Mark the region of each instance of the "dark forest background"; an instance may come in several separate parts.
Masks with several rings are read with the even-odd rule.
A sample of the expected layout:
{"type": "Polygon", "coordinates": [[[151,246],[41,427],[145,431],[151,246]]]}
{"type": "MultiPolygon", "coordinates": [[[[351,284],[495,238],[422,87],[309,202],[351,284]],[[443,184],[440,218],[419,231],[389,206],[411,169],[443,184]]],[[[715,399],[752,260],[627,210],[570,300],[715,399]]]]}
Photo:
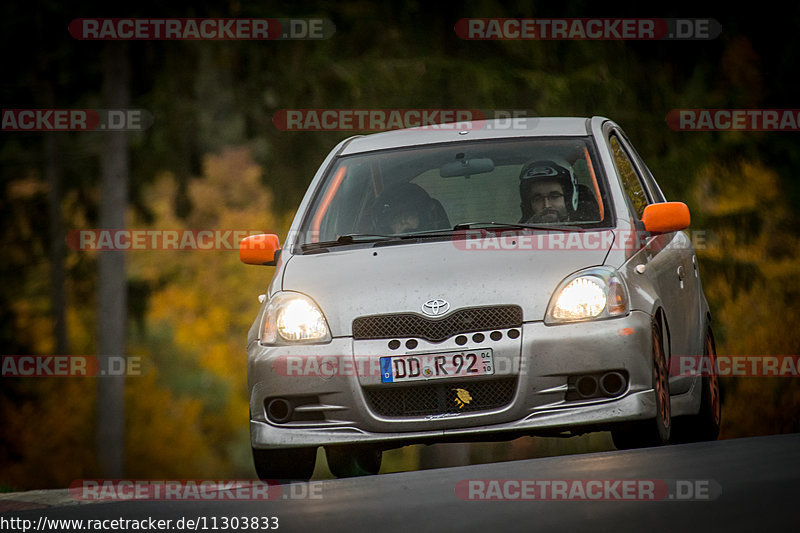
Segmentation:
{"type": "MultiPolygon", "coordinates": [[[[395,2],[380,6],[362,0],[279,3],[249,1],[160,3],[144,1],[129,9],[92,2],[44,1],[3,4],[0,20],[4,51],[0,95],[1,108],[141,108],[154,116],[150,129],[121,136],[98,133],[0,133],[0,354],[124,354],[142,358],[146,373],[126,380],[0,378],[0,491],[65,486],[75,479],[105,475],[145,478],[251,477],[245,374],[245,337],[273,269],[241,266],[236,251],[139,251],[122,254],[83,252],[65,246],[66,233],[74,229],[124,227],[145,229],[264,228],[285,236],[294,211],[324,155],[348,132],[281,132],[271,118],[280,109],[313,108],[529,109],[541,116],[605,115],[622,125],[671,200],[686,201],[692,212],[692,229],[706,235],[698,253],[706,294],[712,308],[718,353],[729,355],[799,354],[796,302],[800,296],[797,204],[800,199],[800,132],[679,132],[667,127],[666,113],[679,108],[800,108],[797,101],[800,7],[784,7],[779,11],[750,5],[745,15],[730,9],[645,11],[636,2],[615,11],[593,2],[569,2],[558,7],[542,2],[395,2]],[[71,20],[88,17],[324,17],[336,24],[335,35],[323,41],[205,41],[90,42],[74,40],[66,30],[71,20]],[[462,17],[598,17],[712,17],[723,25],[720,37],[705,41],[467,41],[457,38],[452,26],[462,17]]],[[[800,384],[793,378],[723,379],[723,438],[800,431],[800,384]]],[[[510,443],[411,447],[386,454],[384,471],[607,449],[613,447],[606,433],[566,439],[524,438],[510,443]]],[[[329,476],[323,462],[315,476],[329,476]]]]}

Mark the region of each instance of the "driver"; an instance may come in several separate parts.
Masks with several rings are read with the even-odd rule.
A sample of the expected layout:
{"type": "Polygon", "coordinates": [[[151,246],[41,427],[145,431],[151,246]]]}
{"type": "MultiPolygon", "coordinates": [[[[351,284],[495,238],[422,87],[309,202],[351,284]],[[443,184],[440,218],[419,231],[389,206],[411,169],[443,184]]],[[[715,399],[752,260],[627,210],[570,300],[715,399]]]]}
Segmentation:
{"type": "Polygon", "coordinates": [[[578,206],[578,193],[575,178],[569,170],[549,160],[531,161],[523,165],[520,175],[520,191],[522,216],[520,223],[557,223],[571,220],[578,206]]]}

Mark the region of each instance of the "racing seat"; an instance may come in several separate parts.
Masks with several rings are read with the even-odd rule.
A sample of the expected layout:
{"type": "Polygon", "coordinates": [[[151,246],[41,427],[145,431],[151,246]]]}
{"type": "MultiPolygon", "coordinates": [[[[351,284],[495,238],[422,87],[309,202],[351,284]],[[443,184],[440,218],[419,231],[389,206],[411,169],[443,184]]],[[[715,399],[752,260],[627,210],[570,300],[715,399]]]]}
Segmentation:
{"type": "Polygon", "coordinates": [[[600,221],[600,212],[596,197],[593,191],[586,185],[582,184],[577,184],[578,194],[578,206],[573,217],[574,221],[600,221]]]}
{"type": "Polygon", "coordinates": [[[446,229],[451,229],[449,218],[442,204],[437,200],[431,197],[431,205],[432,217],[431,215],[432,225],[431,230],[446,229]]]}

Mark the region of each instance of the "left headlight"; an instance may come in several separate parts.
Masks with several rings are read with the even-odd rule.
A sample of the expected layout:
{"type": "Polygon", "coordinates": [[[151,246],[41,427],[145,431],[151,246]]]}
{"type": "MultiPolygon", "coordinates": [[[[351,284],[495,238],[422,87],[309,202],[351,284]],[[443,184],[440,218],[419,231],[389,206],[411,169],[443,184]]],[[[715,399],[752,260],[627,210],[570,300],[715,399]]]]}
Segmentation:
{"type": "Polygon", "coordinates": [[[279,292],[274,295],[268,303],[262,319],[261,342],[265,344],[325,343],[331,340],[329,329],[323,313],[313,300],[307,296],[297,292],[279,292]]]}
{"type": "Polygon", "coordinates": [[[627,289],[621,277],[613,270],[602,267],[596,267],[572,275],[561,282],[551,298],[545,318],[545,324],[554,324],[614,317],[627,314],[629,305],[627,289]]]}

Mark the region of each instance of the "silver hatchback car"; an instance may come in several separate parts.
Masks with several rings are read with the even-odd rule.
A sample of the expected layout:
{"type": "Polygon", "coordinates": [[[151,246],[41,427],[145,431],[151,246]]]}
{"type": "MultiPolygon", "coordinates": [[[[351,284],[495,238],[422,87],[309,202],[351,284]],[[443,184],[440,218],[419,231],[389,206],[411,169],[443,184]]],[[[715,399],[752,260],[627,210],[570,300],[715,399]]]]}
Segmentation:
{"type": "Polygon", "coordinates": [[[282,248],[276,235],[254,235],[242,241],[239,254],[244,263],[277,267],[248,337],[248,377],[251,441],[257,474],[262,479],[309,479],[314,469],[317,447],[324,446],[331,471],[339,477],[379,472],[382,451],[415,443],[504,440],[526,435],[568,436],[594,431],[610,431],[618,449],[717,438],[722,413],[717,377],[672,371],[680,358],[693,357],[715,365],[710,311],[701,286],[697,260],[686,231],[691,218],[685,203],[667,201],[652,175],[619,126],[604,117],[516,119],[512,125],[491,121],[394,131],[348,138],[331,150],[309,187],[282,248]]]}

